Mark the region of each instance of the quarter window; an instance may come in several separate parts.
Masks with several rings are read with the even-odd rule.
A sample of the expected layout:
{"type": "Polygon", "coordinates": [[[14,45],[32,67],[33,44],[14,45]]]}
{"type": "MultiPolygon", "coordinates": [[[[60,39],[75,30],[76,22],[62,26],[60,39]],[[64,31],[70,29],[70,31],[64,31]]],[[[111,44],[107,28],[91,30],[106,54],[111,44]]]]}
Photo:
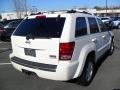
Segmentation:
{"type": "Polygon", "coordinates": [[[75,37],[77,37],[82,36],[87,34],[87,26],[86,22],[85,17],[78,17],[76,20],[76,26],[75,33],[75,37]]]}
{"type": "Polygon", "coordinates": [[[95,18],[91,17],[89,17],[88,20],[90,28],[90,33],[95,33],[99,32],[99,30],[97,22],[95,18]]]}

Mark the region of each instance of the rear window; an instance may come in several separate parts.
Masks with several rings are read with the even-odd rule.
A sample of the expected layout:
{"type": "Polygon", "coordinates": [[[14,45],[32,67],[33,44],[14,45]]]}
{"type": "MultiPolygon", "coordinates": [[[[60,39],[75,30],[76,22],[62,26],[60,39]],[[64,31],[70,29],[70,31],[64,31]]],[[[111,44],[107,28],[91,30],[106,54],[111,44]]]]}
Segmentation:
{"type": "Polygon", "coordinates": [[[65,18],[59,18],[55,17],[57,18],[48,18],[34,19],[27,19],[23,20],[19,26],[13,34],[13,35],[18,36],[26,36],[30,34],[35,38],[39,38],[43,37],[44,39],[44,37],[47,38],[59,38],[61,35],[63,28],[65,20],[65,18]]]}
{"type": "Polygon", "coordinates": [[[91,17],[88,17],[88,20],[90,28],[90,32],[91,34],[96,33],[100,32],[99,31],[98,25],[96,19],[91,17]]]}
{"type": "Polygon", "coordinates": [[[77,37],[82,36],[87,34],[87,26],[86,22],[85,17],[78,17],[76,20],[76,24],[75,37],[77,37]]]}

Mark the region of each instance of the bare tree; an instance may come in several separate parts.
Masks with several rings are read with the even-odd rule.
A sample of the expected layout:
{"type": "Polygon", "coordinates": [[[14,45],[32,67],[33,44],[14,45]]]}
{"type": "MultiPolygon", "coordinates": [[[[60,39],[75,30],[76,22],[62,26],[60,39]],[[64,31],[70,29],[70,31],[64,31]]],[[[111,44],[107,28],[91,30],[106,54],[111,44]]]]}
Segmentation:
{"type": "Polygon", "coordinates": [[[23,18],[21,17],[27,15],[27,1],[25,0],[12,0],[15,11],[17,15],[17,18],[23,18]]]}

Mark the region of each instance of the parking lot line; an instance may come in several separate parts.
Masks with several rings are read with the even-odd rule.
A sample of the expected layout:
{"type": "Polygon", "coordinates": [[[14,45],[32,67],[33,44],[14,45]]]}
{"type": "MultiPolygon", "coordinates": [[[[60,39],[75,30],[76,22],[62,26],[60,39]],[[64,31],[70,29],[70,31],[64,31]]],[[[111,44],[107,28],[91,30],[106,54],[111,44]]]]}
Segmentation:
{"type": "Polygon", "coordinates": [[[0,67],[2,65],[10,65],[12,63],[0,63],[0,67]]]}
{"type": "Polygon", "coordinates": [[[8,43],[6,42],[0,41],[0,43],[8,43]]]}
{"type": "Polygon", "coordinates": [[[10,48],[0,48],[0,50],[8,50],[12,48],[10,48]]]}

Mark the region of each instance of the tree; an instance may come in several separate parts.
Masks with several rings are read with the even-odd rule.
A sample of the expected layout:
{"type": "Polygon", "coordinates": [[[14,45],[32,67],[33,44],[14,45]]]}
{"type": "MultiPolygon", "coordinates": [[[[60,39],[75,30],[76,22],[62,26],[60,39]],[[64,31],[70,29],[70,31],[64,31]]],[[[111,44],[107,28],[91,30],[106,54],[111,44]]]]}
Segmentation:
{"type": "Polygon", "coordinates": [[[23,18],[21,17],[27,15],[27,4],[26,0],[12,0],[15,11],[17,15],[17,18],[23,18]]]}
{"type": "Polygon", "coordinates": [[[98,10],[102,9],[102,7],[96,6],[93,8],[98,10]]]}

